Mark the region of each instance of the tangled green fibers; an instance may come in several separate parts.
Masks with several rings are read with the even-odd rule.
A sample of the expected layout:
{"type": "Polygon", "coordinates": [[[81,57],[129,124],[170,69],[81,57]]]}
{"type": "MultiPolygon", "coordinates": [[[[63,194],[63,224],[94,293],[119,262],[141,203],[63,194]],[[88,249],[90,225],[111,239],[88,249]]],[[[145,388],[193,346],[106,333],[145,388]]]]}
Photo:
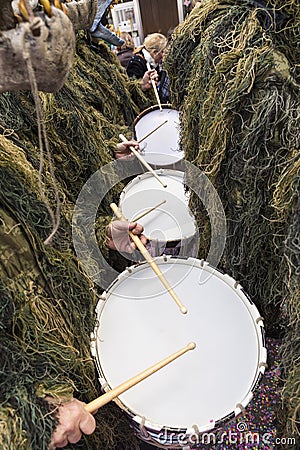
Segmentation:
{"type": "MultiPolygon", "coordinates": [[[[199,167],[212,181],[221,199],[227,219],[227,241],[220,266],[241,283],[264,316],[267,334],[283,337],[281,355],[286,377],[283,392],[285,414],[283,427],[289,432],[296,433],[296,417],[299,412],[299,316],[300,312],[299,279],[299,154],[300,140],[299,27],[300,9],[297,1],[289,0],[257,1],[204,0],[199,2],[184,22],[175,29],[166,58],[165,65],[169,74],[174,107],[181,111],[181,138],[187,160],[199,167]],[[291,325],[286,334],[287,323],[291,325]]],[[[190,204],[199,225],[201,239],[199,256],[206,258],[210,243],[210,228],[206,211],[196,195],[191,193],[190,204]]]]}
{"type": "MultiPolygon", "coordinates": [[[[2,450],[15,449],[46,450],[56,421],[44,399],[46,395],[68,398],[73,395],[87,403],[98,396],[100,391],[90,350],[90,335],[95,325],[94,310],[98,297],[92,282],[82,271],[72,246],[71,221],[74,204],[83,185],[94,172],[114,159],[113,153],[120,131],[129,137],[129,128],[137,114],[150,105],[150,100],[140,91],[137,83],[129,81],[113,54],[103,45],[95,52],[89,49],[83,39],[79,37],[75,64],[64,87],[57,94],[40,94],[45,112],[47,135],[52,155],[56,184],[55,188],[50,172],[49,161],[45,160],[43,175],[39,177],[40,154],[36,116],[32,95],[28,92],[5,93],[0,96],[0,309],[1,362],[0,369],[0,445],[2,450]],[[50,247],[43,244],[53,225],[39,187],[39,181],[48,204],[54,209],[56,193],[61,201],[61,223],[50,247]]],[[[71,448],[115,450],[136,448],[136,441],[121,410],[112,403],[98,411],[96,432],[71,448]]],[[[109,201],[117,199],[123,185],[119,183],[111,191],[99,209],[97,229],[100,246],[104,245],[106,225],[110,219],[109,201]]]]}

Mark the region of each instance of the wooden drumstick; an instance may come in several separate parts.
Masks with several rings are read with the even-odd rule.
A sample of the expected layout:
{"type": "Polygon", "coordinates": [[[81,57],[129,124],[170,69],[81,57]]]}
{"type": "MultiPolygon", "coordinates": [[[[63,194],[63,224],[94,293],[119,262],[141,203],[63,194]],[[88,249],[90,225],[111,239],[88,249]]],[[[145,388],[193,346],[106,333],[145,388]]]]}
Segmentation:
{"type": "Polygon", "coordinates": [[[133,219],[132,218],[131,222],[135,222],[137,221],[148,214],[156,209],[163,204],[166,203],[166,200],[164,200],[162,201],[156,205],[150,208],[133,219]]]}
{"type": "MultiPolygon", "coordinates": [[[[131,151],[139,160],[147,169],[162,185],[165,189],[167,186],[157,174],[153,169],[145,160],[136,149],[132,146],[129,147],[131,151]]],[[[129,142],[128,141],[126,137],[122,134],[119,134],[120,139],[125,143],[129,142]]]]}
{"type": "MultiPolygon", "coordinates": [[[[183,305],[178,297],[166,279],[158,266],[155,262],[152,257],[143,244],[138,236],[133,234],[131,231],[128,231],[129,235],[136,246],[140,251],[145,259],[149,264],[152,269],[158,277],[167,290],[174,300],[179,307],[181,312],[186,315],[187,309],[183,305]]],[[[115,203],[111,203],[110,206],[117,218],[122,221],[127,221],[122,212],[115,203]]]]}
{"type": "Polygon", "coordinates": [[[99,408],[103,406],[126,391],[156,372],[187,352],[187,351],[195,349],[196,344],[192,342],[185,347],[178,351],[174,353],[140,373],[121,384],[89,403],[84,406],[84,407],[88,412],[93,413],[99,408]]]}
{"type": "MultiPolygon", "coordinates": [[[[162,108],[158,92],[157,87],[155,81],[151,79],[151,81],[155,94],[158,105],[160,109],[161,111],[162,109],[162,108]]],[[[151,71],[152,69],[149,63],[147,61],[147,67],[148,71],[151,71]]]]}
{"type": "Polygon", "coordinates": [[[144,136],[138,141],[139,144],[149,137],[150,136],[166,123],[169,121],[167,120],[166,120],[163,122],[144,136]]]}

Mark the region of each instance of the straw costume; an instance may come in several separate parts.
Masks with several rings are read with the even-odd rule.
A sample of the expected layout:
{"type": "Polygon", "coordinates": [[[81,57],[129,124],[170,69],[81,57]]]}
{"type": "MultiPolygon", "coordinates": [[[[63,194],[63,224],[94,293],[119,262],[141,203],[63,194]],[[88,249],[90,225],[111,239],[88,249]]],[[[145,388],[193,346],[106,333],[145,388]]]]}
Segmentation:
{"type": "MultiPolygon", "coordinates": [[[[94,172],[114,159],[114,151],[120,131],[128,135],[128,127],[140,111],[150,106],[150,102],[141,91],[138,82],[128,81],[117,59],[104,44],[100,44],[96,53],[90,49],[81,34],[77,40],[76,57],[67,81],[61,90],[54,94],[39,93],[45,113],[45,123],[53,166],[45,155],[43,172],[39,174],[41,156],[39,146],[36,113],[32,94],[28,91],[14,93],[6,92],[0,95],[0,330],[0,448],[4,450],[47,450],[56,424],[55,414],[44,399],[47,395],[61,399],[75,397],[87,403],[100,395],[93,361],[90,354],[90,334],[94,328],[94,308],[98,300],[98,292],[80,266],[72,246],[71,221],[74,205],[81,188],[94,172]],[[59,227],[48,246],[44,242],[52,231],[53,223],[49,209],[55,213],[58,196],[61,206],[59,227]]],[[[97,428],[94,434],[67,448],[97,450],[136,449],[136,441],[122,412],[113,404],[109,404],[96,414],[97,428]]],[[[121,186],[117,184],[110,193],[110,197],[100,208],[96,225],[100,248],[105,252],[106,226],[112,217],[107,203],[118,198],[121,186]]]]}
{"type": "MultiPolygon", "coordinates": [[[[174,30],[165,63],[170,79],[173,106],[182,112],[182,127],[181,136],[187,159],[207,174],[217,190],[225,210],[227,222],[227,237],[225,249],[220,266],[241,283],[263,315],[268,336],[280,339],[280,367],[282,371],[281,401],[277,406],[278,430],[286,436],[297,436],[300,406],[299,323],[300,308],[299,283],[300,254],[299,249],[300,224],[299,220],[300,142],[300,10],[298,0],[269,0],[264,1],[240,0],[201,0],[195,7],[185,21],[174,30]]],[[[199,256],[205,258],[208,252],[210,237],[209,221],[200,200],[191,192],[190,206],[196,216],[202,237],[199,256]]]]}

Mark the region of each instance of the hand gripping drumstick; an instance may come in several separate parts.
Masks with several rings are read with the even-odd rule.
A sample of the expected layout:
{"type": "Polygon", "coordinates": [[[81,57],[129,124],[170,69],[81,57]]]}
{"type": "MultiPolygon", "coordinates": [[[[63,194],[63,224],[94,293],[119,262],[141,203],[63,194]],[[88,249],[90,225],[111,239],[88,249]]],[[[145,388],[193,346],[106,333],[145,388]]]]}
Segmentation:
{"type": "MultiPolygon", "coordinates": [[[[155,94],[158,105],[160,109],[161,111],[162,109],[161,103],[160,101],[158,92],[157,87],[155,81],[151,79],[151,81],[155,94]]],[[[150,65],[147,61],[147,67],[148,71],[152,70],[150,65]]]]}
{"type": "MultiPolygon", "coordinates": [[[[148,170],[162,185],[165,189],[167,186],[161,179],[153,169],[145,160],[136,149],[132,146],[130,146],[130,150],[148,170]]],[[[126,137],[122,134],[119,134],[120,139],[125,143],[129,142],[128,141],[126,137]]]]}
{"type": "MultiPolygon", "coordinates": [[[[133,234],[131,231],[128,231],[130,237],[142,254],[162,283],[175,301],[178,306],[179,306],[180,310],[183,314],[187,314],[187,309],[183,305],[164,276],[160,269],[153,259],[152,257],[143,244],[138,236],[133,234]]],[[[117,218],[122,221],[127,221],[127,220],[122,213],[115,203],[111,203],[110,206],[114,213],[117,218]]]]}
{"type": "Polygon", "coordinates": [[[181,356],[188,351],[192,350],[196,347],[196,343],[189,343],[187,346],[169,356],[147,369],[114,388],[86,405],[84,407],[88,412],[93,413],[99,408],[103,406],[126,391],[145,379],[176,359],[181,356]]]}

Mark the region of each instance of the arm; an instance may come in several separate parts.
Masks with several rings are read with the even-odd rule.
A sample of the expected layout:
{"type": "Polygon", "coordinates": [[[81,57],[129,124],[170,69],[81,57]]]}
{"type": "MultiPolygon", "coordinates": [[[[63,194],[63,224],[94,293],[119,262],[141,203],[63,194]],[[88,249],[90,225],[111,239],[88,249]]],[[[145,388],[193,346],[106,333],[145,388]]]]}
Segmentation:
{"type": "MultiPolygon", "coordinates": [[[[88,333],[79,331],[76,341],[72,335],[72,330],[81,328],[82,316],[77,324],[71,310],[79,308],[81,301],[90,301],[90,307],[93,303],[93,295],[89,295],[89,299],[80,293],[64,287],[65,299],[74,306],[68,310],[60,295],[50,295],[55,281],[50,275],[45,282],[23,228],[7,212],[0,208],[0,390],[0,418],[1,436],[4,449],[12,448],[16,449],[23,448],[25,440],[29,448],[37,448],[41,450],[48,450],[52,439],[55,445],[63,444],[62,438],[66,431],[73,443],[83,433],[90,434],[94,428],[93,417],[86,413],[81,402],[75,400],[62,406],[48,401],[49,396],[71,399],[74,387],[78,389],[80,378],[93,378],[93,366],[89,351],[90,344],[88,333]],[[70,375],[73,371],[78,373],[73,375],[70,381],[70,375]]],[[[84,325],[89,327],[89,317],[86,310],[84,325]]],[[[83,276],[79,276],[76,282],[84,284],[83,276]]],[[[90,318],[91,329],[94,317],[90,318]]]]}

